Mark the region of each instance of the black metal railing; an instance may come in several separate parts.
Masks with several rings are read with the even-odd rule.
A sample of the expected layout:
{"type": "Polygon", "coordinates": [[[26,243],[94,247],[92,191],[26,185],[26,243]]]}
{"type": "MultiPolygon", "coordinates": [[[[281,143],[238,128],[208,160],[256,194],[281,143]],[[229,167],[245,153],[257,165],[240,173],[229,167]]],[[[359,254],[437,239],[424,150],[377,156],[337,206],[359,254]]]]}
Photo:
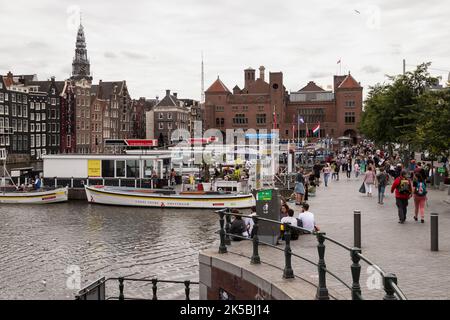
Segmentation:
{"type": "Polygon", "coordinates": [[[284,251],[285,261],[282,277],[286,279],[295,277],[291,262],[292,256],[301,259],[318,268],[318,278],[316,299],[321,300],[329,300],[330,297],[326,283],[326,275],[328,274],[350,290],[352,300],[363,300],[360,282],[361,268],[360,260],[363,261],[374,268],[382,278],[383,289],[385,290],[384,300],[406,300],[407,298],[398,286],[398,280],[395,274],[386,272],[363,255],[361,248],[354,247],[350,247],[326,235],[326,232],[316,231],[312,231],[285,223],[260,217],[256,215],[248,215],[233,213],[228,208],[216,211],[220,218],[220,228],[219,232],[220,238],[219,253],[223,254],[228,252],[227,245],[231,245],[230,236],[242,240],[252,241],[253,245],[253,250],[250,262],[253,264],[261,264],[258,248],[260,244],[267,246],[280,251],[284,251]],[[325,261],[326,240],[342,248],[350,253],[351,263],[350,268],[352,280],[351,286],[334,273],[327,269],[325,261]],[[290,241],[291,239],[291,229],[301,233],[315,235],[317,239],[318,263],[314,262],[307,258],[292,252],[290,241]],[[285,245],[284,249],[268,243],[259,240],[258,233],[258,222],[263,221],[270,223],[284,226],[284,231],[285,245]],[[231,216],[238,216],[252,219],[254,224],[251,238],[230,233],[231,216]]]}
{"type": "Polygon", "coordinates": [[[76,300],[158,300],[158,283],[179,284],[184,284],[184,292],[185,300],[190,300],[191,285],[199,285],[199,282],[195,282],[188,280],[184,281],[166,280],[162,280],[155,278],[149,279],[145,279],[122,277],[113,277],[109,278],[102,278],[94,282],[90,285],[80,291],[75,297],[76,300]],[[134,282],[146,282],[152,284],[152,297],[150,298],[124,297],[125,281],[134,282]],[[106,281],[118,281],[118,286],[119,292],[118,296],[106,296],[106,281]]]}

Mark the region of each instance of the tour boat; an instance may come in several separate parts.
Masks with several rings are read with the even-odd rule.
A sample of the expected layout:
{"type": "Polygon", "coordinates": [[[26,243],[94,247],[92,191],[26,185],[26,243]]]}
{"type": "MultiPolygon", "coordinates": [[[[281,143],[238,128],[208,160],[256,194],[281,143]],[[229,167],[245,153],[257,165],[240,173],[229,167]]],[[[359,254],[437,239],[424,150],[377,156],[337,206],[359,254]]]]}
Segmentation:
{"type": "Polygon", "coordinates": [[[17,191],[13,190],[9,191],[0,191],[0,203],[5,204],[44,204],[53,203],[64,202],[68,200],[68,187],[51,190],[22,191],[17,191]]]}
{"type": "Polygon", "coordinates": [[[255,205],[255,201],[252,194],[228,193],[201,191],[178,192],[170,190],[163,190],[145,189],[122,187],[98,186],[85,186],[86,195],[89,202],[102,204],[124,206],[158,207],[159,208],[197,208],[202,209],[241,208],[248,208],[255,205]]]}

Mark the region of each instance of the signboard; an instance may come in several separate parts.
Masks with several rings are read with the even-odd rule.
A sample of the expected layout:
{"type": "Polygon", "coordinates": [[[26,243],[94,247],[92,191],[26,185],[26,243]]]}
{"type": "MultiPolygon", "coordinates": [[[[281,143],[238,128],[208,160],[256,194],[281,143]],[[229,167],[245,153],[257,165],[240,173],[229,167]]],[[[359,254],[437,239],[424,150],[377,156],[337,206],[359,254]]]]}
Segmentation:
{"type": "Polygon", "coordinates": [[[438,173],[445,173],[445,168],[443,167],[441,167],[437,169],[438,173]]]}
{"type": "Polygon", "coordinates": [[[125,140],[123,139],[106,139],[105,142],[105,146],[126,146],[125,140]]]}
{"type": "Polygon", "coordinates": [[[88,177],[101,177],[101,160],[88,160],[88,177]]]}
{"type": "Polygon", "coordinates": [[[273,139],[277,137],[278,135],[274,133],[270,133],[272,134],[246,134],[245,137],[249,139],[273,139]]]}
{"type": "Polygon", "coordinates": [[[128,139],[124,140],[127,146],[140,147],[153,147],[158,146],[158,140],[156,139],[128,139]]]}
{"type": "Polygon", "coordinates": [[[262,191],[258,191],[257,196],[257,200],[260,201],[271,201],[272,199],[272,190],[260,190],[262,191]]]}

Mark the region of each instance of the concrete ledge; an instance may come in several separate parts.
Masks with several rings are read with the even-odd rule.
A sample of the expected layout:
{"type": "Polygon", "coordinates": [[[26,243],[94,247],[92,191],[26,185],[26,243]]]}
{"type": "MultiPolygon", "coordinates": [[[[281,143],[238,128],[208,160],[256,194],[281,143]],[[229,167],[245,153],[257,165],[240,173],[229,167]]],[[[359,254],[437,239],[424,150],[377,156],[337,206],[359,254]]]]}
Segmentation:
{"type": "Polygon", "coordinates": [[[205,265],[211,266],[211,258],[212,257],[208,256],[203,255],[200,251],[199,256],[199,262],[205,265]]]}
{"type": "Polygon", "coordinates": [[[223,254],[221,255],[225,258],[223,261],[221,258],[212,256],[211,260],[212,262],[211,266],[224,271],[230,274],[234,275],[238,277],[242,277],[242,269],[236,265],[230,262],[226,261],[225,257],[230,255],[228,254],[223,254]]]}
{"type": "Polygon", "coordinates": [[[207,265],[200,263],[199,266],[199,281],[205,285],[209,287],[211,287],[211,267],[207,265]]]}
{"type": "Polygon", "coordinates": [[[201,283],[199,285],[199,299],[202,300],[207,300],[207,291],[208,287],[205,285],[201,283]]]}

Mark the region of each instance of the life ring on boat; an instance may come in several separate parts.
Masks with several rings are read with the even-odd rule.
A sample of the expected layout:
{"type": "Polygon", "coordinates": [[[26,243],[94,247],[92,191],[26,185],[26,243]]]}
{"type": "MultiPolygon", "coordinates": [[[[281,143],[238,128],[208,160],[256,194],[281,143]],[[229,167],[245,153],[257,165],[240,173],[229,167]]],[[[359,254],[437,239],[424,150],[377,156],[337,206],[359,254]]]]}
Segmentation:
{"type": "Polygon", "coordinates": [[[221,193],[223,192],[223,189],[222,188],[218,188],[218,192],[221,193]]]}

